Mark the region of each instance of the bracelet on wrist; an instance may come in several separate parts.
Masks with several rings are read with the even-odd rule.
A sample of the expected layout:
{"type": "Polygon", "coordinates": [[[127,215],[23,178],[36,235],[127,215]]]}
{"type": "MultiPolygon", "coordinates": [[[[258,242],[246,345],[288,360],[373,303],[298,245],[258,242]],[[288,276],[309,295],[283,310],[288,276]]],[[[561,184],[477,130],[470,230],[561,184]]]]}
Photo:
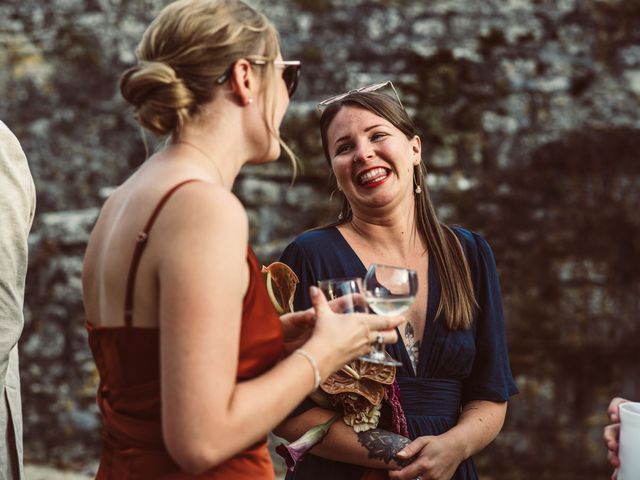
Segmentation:
{"type": "Polygon", "coordinates": [[[314,390],[318,389],[322,381],[318,365],[314,357],[305,350],[301,348],[299,348],[292,353],[298,354],[306,358],[310,364],[312,368],[314,376],[314,390]]]}

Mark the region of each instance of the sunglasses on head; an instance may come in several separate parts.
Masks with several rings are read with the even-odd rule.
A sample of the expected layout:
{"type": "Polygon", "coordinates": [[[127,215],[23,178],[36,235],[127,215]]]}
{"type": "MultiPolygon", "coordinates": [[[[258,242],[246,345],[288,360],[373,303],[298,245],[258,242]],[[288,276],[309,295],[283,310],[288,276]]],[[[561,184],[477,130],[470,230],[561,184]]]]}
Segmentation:
{"type": "MultiPolygon", "coordinates": [[[[271,60],[247,59],[251,64],[258,65],[265,65],[270,62],[273,62],[274,66],[283,68],[283,79],[287,88],[289,98],[293,95],[297,87],[301,71],[301,62],[296,60],[292,61],[271,60]]],[[[216,79],[216,83],[220,85],[224,83],[230,76],[234,65],[232,64],[221,76],[216,79]]]]}
{"type": "Polygon", "coordinates": [[[404,111],[404,107],[394,86],[391,81],[383,82],[365,86],[340,94],[328,98],[318,103],[317,106],[318,111],[321,112],[329,105],[341,100],[354,93],[367,93],[376,91],[388,86],[392,89],[396,100],[404,111]]]}

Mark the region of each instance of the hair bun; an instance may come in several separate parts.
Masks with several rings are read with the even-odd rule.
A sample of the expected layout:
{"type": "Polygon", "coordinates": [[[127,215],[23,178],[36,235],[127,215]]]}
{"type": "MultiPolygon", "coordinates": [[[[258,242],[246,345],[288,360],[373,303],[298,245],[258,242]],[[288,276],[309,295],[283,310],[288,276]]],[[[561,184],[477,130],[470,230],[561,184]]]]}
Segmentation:
{"type": "Polygon", "coordinates": [[[189,116],[189,111],[195,104],[195,96],[171,66],[163,62],[151,62],[141,61],[139,64],[126,70],[120,79],[120,87],[122,95],[135,109],[136,118],[141,126],[159,135],[165,136],[180,129],[189,116]]]}

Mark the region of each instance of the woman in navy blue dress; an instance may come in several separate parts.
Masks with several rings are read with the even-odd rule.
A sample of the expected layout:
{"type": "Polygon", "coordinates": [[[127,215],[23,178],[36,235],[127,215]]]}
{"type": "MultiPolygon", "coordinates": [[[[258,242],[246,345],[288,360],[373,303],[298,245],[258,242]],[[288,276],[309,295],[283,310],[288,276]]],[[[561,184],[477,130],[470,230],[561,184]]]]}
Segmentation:
{"type": "MultiPolygon", "coordinates": [[[[424,182],[420,137],[396,94],[394,99],[372,86],[322,101],[321,133],[324,152],[345,201],[337,224],[303,233],[287,247],[281,258],[300,278],[295,300],[296,309],[309,307],[308,287],[326,278],[364,276],[371,262],[403,266],[418,270],[420,290],[400,332],[402,340],[386,350],[403,364],[397,371],[401,402],[406,416],[411,443],[392,433],[378,430],[358,434],[342,422],[336,422],[323,442],[317,446],[287,479],[362,479],[374,468],[381,469],[376,476],[396,480],[468,480],[478,478],[471,456],[484,448],[496,437],[503,425],[509,397],[517,392],[509,366],[500,289],[493,254],[487,242],[477,234],[461,228],[449,228],[438,221],[424,182]]],[[[275,432],[291,441],[309,428],[331,417],[332,413],[307,400],[275,432]]]]}

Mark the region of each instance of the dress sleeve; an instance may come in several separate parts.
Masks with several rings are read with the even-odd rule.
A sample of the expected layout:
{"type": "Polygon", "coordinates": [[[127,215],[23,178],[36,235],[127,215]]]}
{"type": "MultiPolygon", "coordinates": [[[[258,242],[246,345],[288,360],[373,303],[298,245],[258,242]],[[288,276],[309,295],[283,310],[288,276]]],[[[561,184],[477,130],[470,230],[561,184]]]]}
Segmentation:
{"type": "MultiPolygon", "coordinates": [[[[26,157],[18,140],[5,124],[0,120],[0,295],[0,382],[3,392],[8,372],[10,376],[16,375],[8,368],[18,368],[12,357],[17,355],[16,347],[24,326],[24,318],[23,314],[25,281],[28,264],[28,238],[35,210],[35,190],[26,157]]],[[[0,411],[5,409],[3,396],[0,411]]],[[[8,384],[15,388],[15,381],[8,384]]],[[[3,415],[2,420],[6,421],[7,417],[3,415]]]]}
{"type": "MultiPolygon", "coordinates": [[[[294,272],[298,276],[299,282],[296,289],[294,299],[294,310],[296,311],[305,309],[310,307],[311,303],[309,293],[309,287],[317,284],[315,275],[305,252],[295,240],[287,246],[283,252],[279,260],[289,266],[294,272]]],[[[317,406],[311,399],[307,397],[289,414],[289,418],[298,416],[308,410],[317,406]]]]}
{"type": "Polygon", "coordinates": [[[476,323],[476,353],[471,373],[464,383],[463,390],[463,403],[473,400],[507,401],[511,395],[518,393],[510,368],[505,329],[505,324],[499,280],[493,253],[487,242],[479,236],[474,234],[475,246],[475,255],[471,254],[470,263],[478,304],[478,309],[476,323]]]}

